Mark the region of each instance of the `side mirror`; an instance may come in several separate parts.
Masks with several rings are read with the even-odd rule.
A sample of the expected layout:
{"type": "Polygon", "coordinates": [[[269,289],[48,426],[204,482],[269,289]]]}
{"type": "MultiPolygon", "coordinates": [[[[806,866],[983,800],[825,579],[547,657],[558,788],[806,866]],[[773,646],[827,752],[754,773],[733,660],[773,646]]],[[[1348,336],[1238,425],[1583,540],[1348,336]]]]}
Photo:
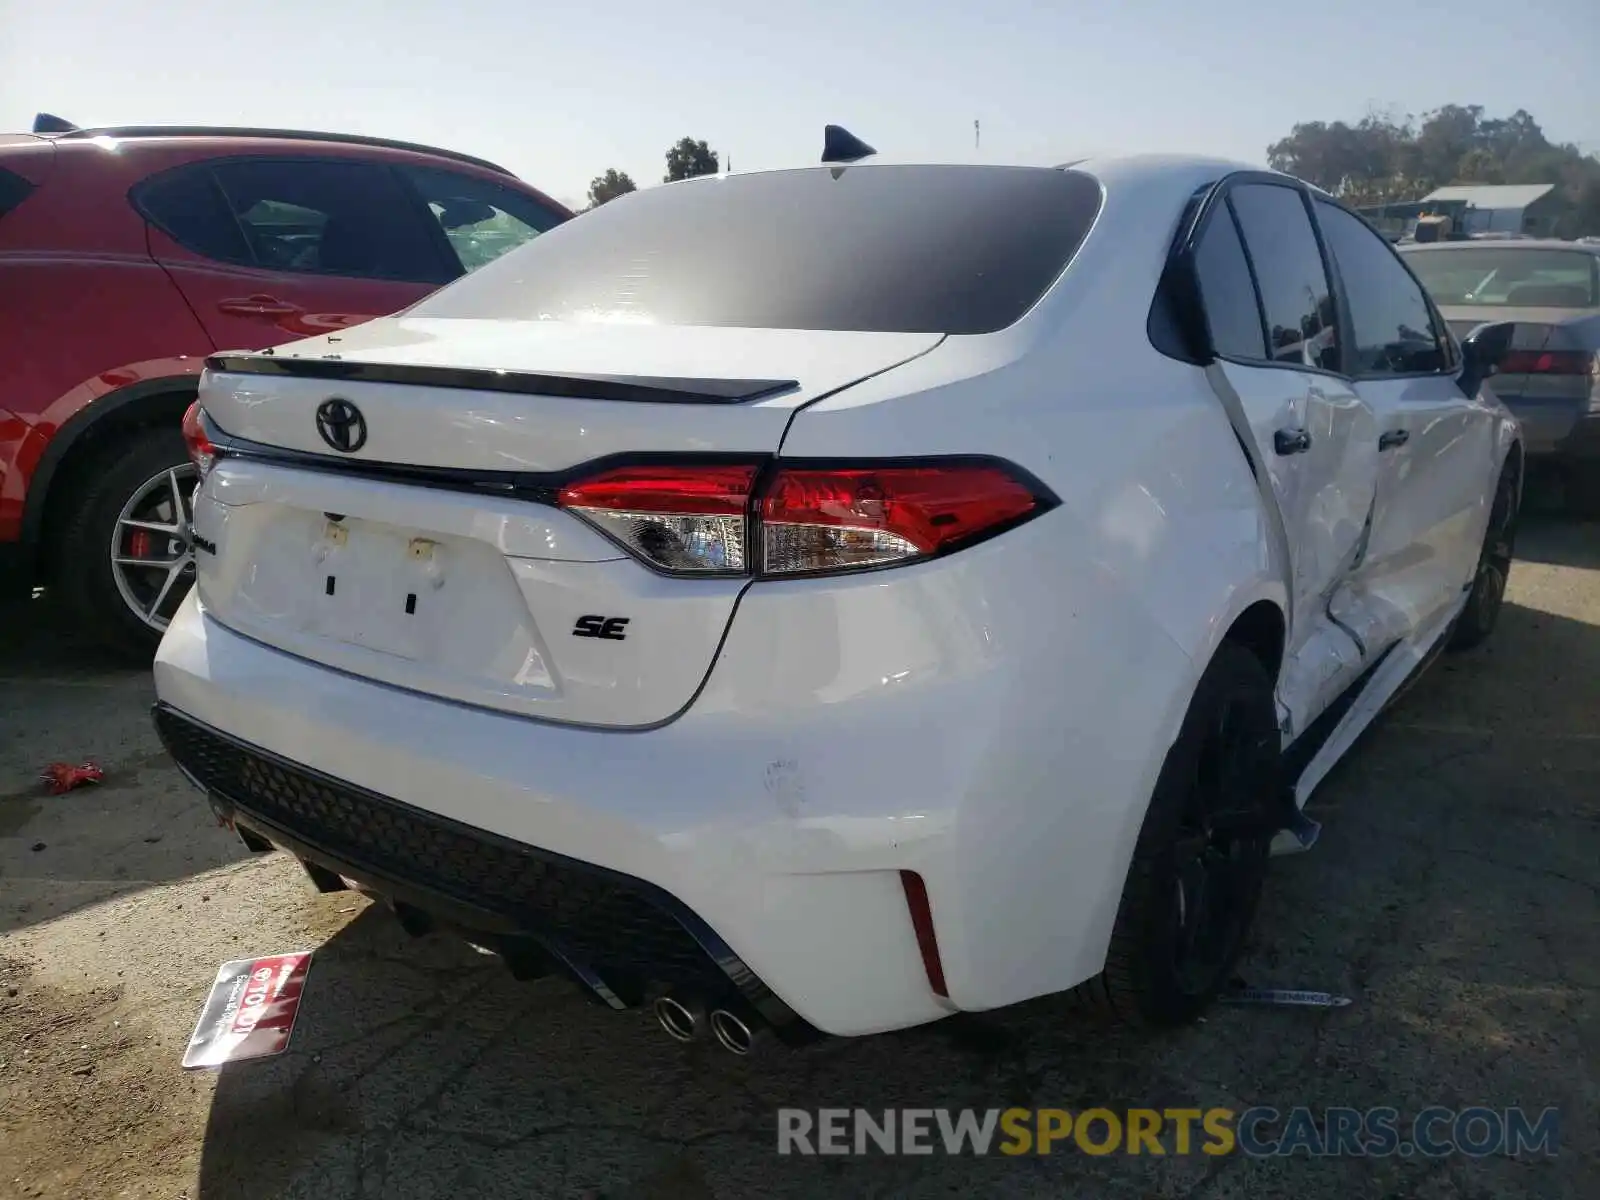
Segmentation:
{"type": "Polygon", "coordinates": [[[1472,330],[1462,341],[1463,363],[1461,386],[1469,395],[1474,394],[1483,382],[1498,372],[1499,365],[1511,349],[1516,327],[1514,322],[1494,322],[1481,325],[1472,330]]]}

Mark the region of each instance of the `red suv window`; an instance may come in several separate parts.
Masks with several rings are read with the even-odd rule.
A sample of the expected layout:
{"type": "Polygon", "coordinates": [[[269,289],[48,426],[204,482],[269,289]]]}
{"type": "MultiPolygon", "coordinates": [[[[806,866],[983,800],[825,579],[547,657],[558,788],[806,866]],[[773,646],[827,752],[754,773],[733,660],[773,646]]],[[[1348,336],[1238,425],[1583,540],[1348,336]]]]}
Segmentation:
{"type": "Polygon", "coordinates": [[[163,173],[135,189],[134,200],[148,218],[182,245],[208,258],[271,270],[424,283],[444,283],[460,273],[426,223],[423,212],[387,167],[357,162],[286,158],[216,160],[163,173]]]}

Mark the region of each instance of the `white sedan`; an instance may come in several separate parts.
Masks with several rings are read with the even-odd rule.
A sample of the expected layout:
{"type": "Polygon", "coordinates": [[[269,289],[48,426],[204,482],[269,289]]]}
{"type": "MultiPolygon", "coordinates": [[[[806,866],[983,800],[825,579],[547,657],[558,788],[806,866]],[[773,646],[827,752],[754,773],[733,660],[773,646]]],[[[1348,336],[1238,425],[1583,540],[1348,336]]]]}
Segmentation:
{"type": "Polygon", "coordinates": [[[155,662],[159,730],[178,763],[252,847],[287,849],[324,889],[352,882],[388,899],[408,929],[454,928],[525,975],[559,970],[617,1009],[650,1004],[669,1033],[745,1051],[758,1033],[864,1035],[1060,993],[1157,1025],[1193,1019],[1229,980],[1273,854],[1308,847],[1316,827],[1301,811],[1315,785],[1436,650],[1480,642],[1494,627],[1511,559],[1523,461],[1517,424],[1483,387],[1511,330],[1490,325],[1460,344],[1392,248],[1344,206],[1289,177],[1194,157],[1128,157],[1048,168],[863,162],[693,180],[629,195],[549,232],[394,317],[272,351],[211,359],[185,430],[203,479],[193,506],[198,585],[171,624],[155,662]]]}

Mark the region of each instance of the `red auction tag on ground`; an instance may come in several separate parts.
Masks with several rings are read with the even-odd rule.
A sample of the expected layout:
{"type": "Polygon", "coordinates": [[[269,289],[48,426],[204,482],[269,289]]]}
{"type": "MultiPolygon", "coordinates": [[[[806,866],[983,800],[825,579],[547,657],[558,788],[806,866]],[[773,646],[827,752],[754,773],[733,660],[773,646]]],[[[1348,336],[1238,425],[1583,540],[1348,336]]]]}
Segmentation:
{"type": "Polygon", "coordinates": [[[181,1064],[186,1069],[215,1067],[224,1063],[279,1054],[288,1047],[311,958],[311,952],[298,953],[226,962],[219,970],[181,1064]]]}

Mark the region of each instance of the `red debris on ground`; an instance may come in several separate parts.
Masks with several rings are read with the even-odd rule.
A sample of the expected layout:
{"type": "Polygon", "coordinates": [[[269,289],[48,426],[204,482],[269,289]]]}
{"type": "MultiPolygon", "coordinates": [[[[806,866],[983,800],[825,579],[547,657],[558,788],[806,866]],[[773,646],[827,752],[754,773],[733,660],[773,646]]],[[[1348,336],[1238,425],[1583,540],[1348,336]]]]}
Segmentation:
{"type": "Polygon", "coordinates": [[[40,777],[42,781],[48,785],[51,794],[59,795],[85,784],[102,782],[104,776],[102,769],[92,762],[86,762],[79,766],[58,762],[47,767],[40,777]]]}

